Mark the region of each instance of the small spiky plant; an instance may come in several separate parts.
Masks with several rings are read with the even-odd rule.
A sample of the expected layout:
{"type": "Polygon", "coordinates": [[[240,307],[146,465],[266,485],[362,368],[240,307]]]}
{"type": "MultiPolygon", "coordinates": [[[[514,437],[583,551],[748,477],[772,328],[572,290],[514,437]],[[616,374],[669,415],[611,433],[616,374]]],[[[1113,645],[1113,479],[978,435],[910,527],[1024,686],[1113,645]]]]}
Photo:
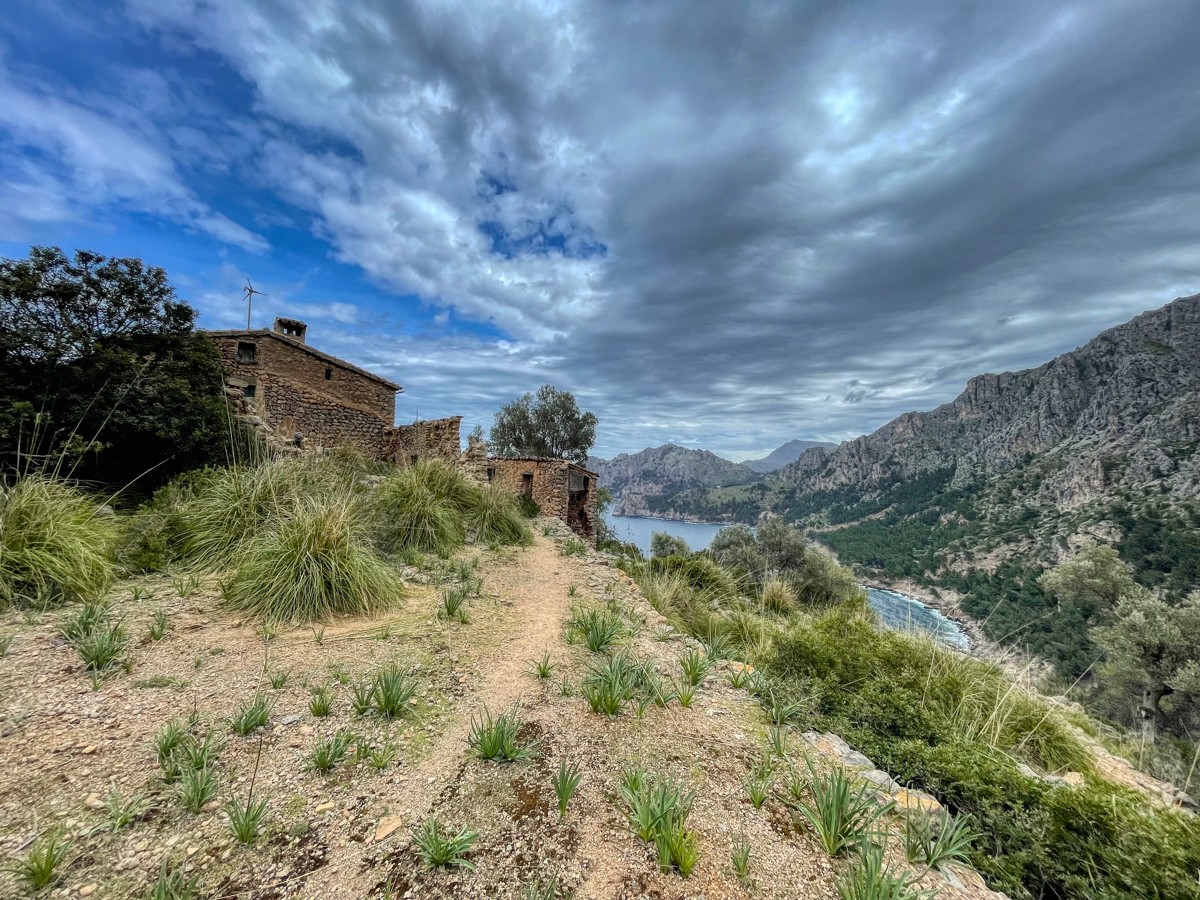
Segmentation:
{"type": "Polygon", "coordinates": [[[266,726],[269,720],[270,708],[270,703],[264,695],[258,693],[251,702],[243,704],[231,720],[230,725],[231,732],[243,737],[248,735],[257,729],[266,726]]]}
{"type": "Polygon", "coordinates": [[[496,762],[514,762],[530,758],[536,749],[534,745],[522,743],[519,738],[521,723],[515,708],[494,718],[485,705],[482,717],[472,715],[468,737],[468,744],[478,758],[496,762]]]}
{"type": "Polygon", "coordinates": [[[67,861],[68,845],[57,831],[51,831],[41,836],[35,841],[26,855],[15,865],[15,874],[31,893],[39,893],[59,883],[63,876],[63,864],[67,861]]]}
{"type": "Polygon", "coordinates": [[[413,839],[419,854],[429,868],[454,866],[474,871],[475,865],[465,856],[478,838],[478,833],[465,828],[461,829],[457,834],[453,834],[437,818],[425,822],[414,832],[413,839]]]}
{"type": "Polygon", "coordinates": [[[560,818],[565,818],[568,805],[582,778],[581,770],[577,762],[567,763],[564,759],[553,777],[552,783],[557,798],[560,818]]]}

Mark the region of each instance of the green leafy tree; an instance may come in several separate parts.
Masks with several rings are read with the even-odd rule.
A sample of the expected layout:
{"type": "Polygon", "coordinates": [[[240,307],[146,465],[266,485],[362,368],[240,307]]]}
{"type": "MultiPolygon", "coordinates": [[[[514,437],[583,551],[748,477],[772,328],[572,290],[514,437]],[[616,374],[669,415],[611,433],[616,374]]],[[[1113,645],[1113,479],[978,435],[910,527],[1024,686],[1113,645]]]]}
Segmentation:
{"type": "Polygon", "coordinates": [[[5,374],[0,385],[0,463],[4,468],[27,467],[29,458],[61,462],[77,477],[121,487],[153,471],[136,486],[147,491],[173,474],[222,458],[230,436],[220,369],[214,346],[194,329],[195,311],[176,297],[164,271],[135,259],[108,258],[88,251],[77,251],[70,260],[59,248],[33,247],[25,260],[0,259],[0,366],[5,374]]]}
{"type": "Polygon", "coordinates": [[[1108,653],[1106,668],[1140,688],[1139,714],[1145,739],[1154,742],[1164,718],[1162,701],[1169,696],[1178,695],[1186,703],[1192,703],[1200,694],[1200,592],[1194,592],[1177,606],[1169,605],[1143,588],[1137,587],[1120,597],[1111,625],[1097,629],[1096,640],[1108,653]]]}
{"type": "Polygon", "coordinates": [[[592,412],[581,412],[573,395],[544,384],[535,395],[527,393],[517,400],[502,407],[497,413],[489,437],[491,451],[500,456],[533,456],[565,459],[581,464],[586,462],[588,452],[593,444],[598,420],[592,412]]]}
{"type": "Polygon", "coordinates": [[[1134,591],[1136,585],[1128,567],[1120,558],[1116,550],[1110,546],[1089,542],[1073,557],[1044,574],[1039,580],[1042,588],[1052,595],[1063,605],[1074,607],[1088,622],[1105,618],[1123,599],[1134,591]]]}
{"type": "Polygon", "coordinates": [[[653,558],[661,558],[671,556],[690,556],[690,549],[683,539],[665,532],[653,532],[651,538],[651,554],[653,558]]]}

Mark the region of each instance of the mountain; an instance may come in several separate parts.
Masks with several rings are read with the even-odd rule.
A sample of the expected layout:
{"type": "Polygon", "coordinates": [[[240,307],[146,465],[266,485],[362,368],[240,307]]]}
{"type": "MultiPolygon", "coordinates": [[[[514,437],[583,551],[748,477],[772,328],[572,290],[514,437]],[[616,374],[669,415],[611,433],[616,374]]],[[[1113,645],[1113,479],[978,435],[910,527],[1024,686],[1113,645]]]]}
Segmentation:
{"type": "Polygon", "coordinates": [[[1194,498],[1200,495],[1200,322],[1200,294],[1177,300],[1100,334],[1083,346],[1034,369],[974,377],[956,399],[929,412],[906,413],[876,431],[830,450],[810,450],[779,472],[798,498],[848,487],[861,488],[911,480],[937,472],[952,472],[950,485],[961,488],[1037,462],[1042,477],[1032,495],[1039,502],[1069,509],[1110,497],[1125,489],[1150,487],[1168,496],[1194,498]]]}
{"type": "Polygon", "coordinates": [[[760,474],[764,474],[778,470],[798,459],[806,451],[814,447],[832,449],[838,445],[831,443],[796,439],[789,441],[779,447],[764,458],[746,461],[742,464],[760,474]]]}
{"type": "Polygon", "coordinates": [[[759,475],[747,466],[731,462],[706,450],[690,449],[671,444],[654,448],[648,448],[633,454],[621,454],[611,460],[589,457],[587,466],[598,474],[600,486],[609,489],[613,494],[612,513],[619,515],[651,515],[669,518],[689,518],[672,509],[672,498],[682,492],[715,488],[730,484],[743,484],[756,481],[759,475]]]}

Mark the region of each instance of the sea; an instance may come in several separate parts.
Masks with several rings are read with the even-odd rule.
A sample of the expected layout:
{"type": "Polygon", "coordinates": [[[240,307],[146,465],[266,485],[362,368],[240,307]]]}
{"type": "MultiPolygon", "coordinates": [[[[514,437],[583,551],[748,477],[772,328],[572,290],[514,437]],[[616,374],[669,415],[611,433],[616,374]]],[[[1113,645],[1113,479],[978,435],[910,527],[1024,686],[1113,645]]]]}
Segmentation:
{"type": "MultiPolygon", "coordinates": [[[[879,615],[881,622],[887,627],[898,630],[922,632],[932,635],[949,646],[966,650],[969,646],[969,638],[954,621],[916,599],[894,591],[865,587],[869,602],[879,615]]],[[[607,515],[606,521],[619,540],[633,544],[648,555],[653,532],[666,532],[685,541],[692,551],[705,550],[724,526],[719,524],[686,522],[648,517],[607,515]]]]}

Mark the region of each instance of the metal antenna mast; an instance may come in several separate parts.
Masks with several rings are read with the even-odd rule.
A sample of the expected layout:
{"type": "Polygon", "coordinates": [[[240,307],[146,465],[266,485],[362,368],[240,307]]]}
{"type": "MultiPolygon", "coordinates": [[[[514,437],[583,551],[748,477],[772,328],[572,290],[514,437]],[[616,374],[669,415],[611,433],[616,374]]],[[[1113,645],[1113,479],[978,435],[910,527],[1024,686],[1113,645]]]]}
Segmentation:
{"type": "Polygon", "coordinates": [[[253,295],[259,295],[266,296],[264,292],[259,291],[253,288],[248,277],[244,291],[244,298],[247,303],[247,322],[246,329],[251,330],[251,315],[253,295]]]}

